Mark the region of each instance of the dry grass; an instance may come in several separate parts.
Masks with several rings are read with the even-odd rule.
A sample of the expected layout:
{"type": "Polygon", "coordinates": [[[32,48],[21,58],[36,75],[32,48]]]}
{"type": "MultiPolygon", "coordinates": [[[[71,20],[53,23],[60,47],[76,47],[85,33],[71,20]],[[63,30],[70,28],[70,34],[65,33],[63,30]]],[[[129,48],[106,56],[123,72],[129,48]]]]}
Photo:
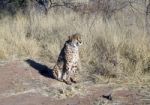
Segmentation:
{"type": "Polygon", "coordinates": [[[150,72],[149,68],[150,66],[150,56],[149,37],[145,33],[144,21],[142,19],[138,21],[142,24],[136,25],[138,24],[127,24],[128,19],[125,19],[125,16],[120,13],[116,14],[117,17],[121,17],[116,21],[114,17],[110,22],[104,23],[100,15],[95,18],[95,16],[86,16],[81,17],[79,14],[72,12],[55,13],[54,11],[50,11],[50,13],[46,16],[42,14],[37,14],[33,12],[31,14],[31,18],[18,13],[15,17],[6,17],[0,20],[0,59],[7,59],[27,57],[42,58],[47,61],[55,62],[59,53],[59,52],[62,47],[65,40],[67,39],[68,35],[78,32],[82,34],[83,43],[80,54],[83,67],[83,71],[85,75],[89,75],[86,77],[91,77],[95,81],[103,81],[101,75],[106,76],[103,78],[117,78],[119,82],[122,81],[122,83],[134,82],[135,83],[143,83],[147,82],[150,78],[145,77],[146,73],[150,72]]]}

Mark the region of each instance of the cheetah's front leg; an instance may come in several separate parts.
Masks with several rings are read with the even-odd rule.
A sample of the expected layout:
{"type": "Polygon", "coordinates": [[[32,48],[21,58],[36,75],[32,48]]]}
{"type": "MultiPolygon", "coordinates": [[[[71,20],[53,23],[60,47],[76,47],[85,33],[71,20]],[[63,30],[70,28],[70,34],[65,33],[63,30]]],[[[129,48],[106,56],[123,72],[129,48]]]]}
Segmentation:
{"type": "Polygon", "coordinates": [[[71,70],[71,77],[70,78],[71,82],[76,83],[77,83],[78,79],[77,81],[77,76],[78,72],[77,74],[78,70],[78,66],[77,63],[74,63],[71,70]]]}
{"type": "Polygon", "coordinates": [[[67,62],[66,65],[63,75],[63,77],[62,77],[64,82],[69,85],[71,85],[72,84],[70,80],[71,76],[71,72],[72,64],[69,62],[67,62]]]}

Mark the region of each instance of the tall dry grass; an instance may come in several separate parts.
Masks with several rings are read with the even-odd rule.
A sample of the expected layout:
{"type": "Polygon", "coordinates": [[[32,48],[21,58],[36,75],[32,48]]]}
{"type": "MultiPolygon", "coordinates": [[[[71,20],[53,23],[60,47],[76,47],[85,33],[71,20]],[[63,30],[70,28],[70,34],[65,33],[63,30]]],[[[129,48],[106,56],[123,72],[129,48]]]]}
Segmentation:
{"type": "Polygon", "coordinates": [[[62,13],[53,11],[50,11],[48,15],[31,12],[30,16],[25,16],[19,13],[14,17],[6,17],[0,20],[0,59],[25,58],[23,57],[42,58],[49,62],[55,62],[61,49],[63,45],[65,40],[69,37],[67,36],[77,32],[82,34],[83,44],[80,49],[80,54],[82,66],[82,73],[95,82],[103,81],[107,78],[113,78],[120,82],[126,83],[130,82],[139,83],[146,83],[150,78],[148,78],[147,73],[150,72],[150,56],[149,37],[144,33],[146,33],[144,25],[144,16],[142,19],[138,20],[129,21],[126,16],[121,13],[116,14],[117,18],[113,17],[109,22],[105,23],[100,15],[86,16],[81,16],[77,13],[64,11],[62,13]]]}

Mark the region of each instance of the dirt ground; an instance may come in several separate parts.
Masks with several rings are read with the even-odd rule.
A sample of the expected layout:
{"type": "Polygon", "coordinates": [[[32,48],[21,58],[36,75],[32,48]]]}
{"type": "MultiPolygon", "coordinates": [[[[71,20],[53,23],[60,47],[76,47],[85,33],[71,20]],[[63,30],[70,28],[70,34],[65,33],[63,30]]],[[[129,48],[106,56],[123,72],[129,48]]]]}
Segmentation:
{"type": "Polygon", "coordinates": [[[126,87],[114,87],[108,84],[100,84],[96,85],[90,81],[86,81],[75,84],[69,86],[61,82],[57,81],[52,78],[51,77],[51,69],[50,69],[53,65],[54,64],[46,63],[41,63],[34,60],[28,59],[29,60],[22,61],[18,60],[6,62],[4,61],[0,61],[0,105],[150,105],[150,91],[145,91],[144,86],[142,90],[136,89],[134,89],[126,87]]]}

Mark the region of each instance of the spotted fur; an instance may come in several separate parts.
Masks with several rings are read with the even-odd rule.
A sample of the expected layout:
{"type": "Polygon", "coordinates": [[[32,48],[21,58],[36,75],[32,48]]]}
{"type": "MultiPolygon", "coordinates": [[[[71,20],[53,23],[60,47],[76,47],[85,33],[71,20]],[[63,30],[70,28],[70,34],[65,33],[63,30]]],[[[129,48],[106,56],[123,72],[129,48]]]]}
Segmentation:
{"type": "Polygon", "coordinates": [[[75,34],[71,36],[69,36],[69,39],[65,42],[64,46],[61,51],[58,58],[57,62],[53,69],[53,75],[55,79],[65,82],[68,84],[72,84],[70,83],[72,82],[76,83],[76,79],[78,67],[79,59],[79,47],[81,44],[82,43],[80,34],[75,34]]]}

